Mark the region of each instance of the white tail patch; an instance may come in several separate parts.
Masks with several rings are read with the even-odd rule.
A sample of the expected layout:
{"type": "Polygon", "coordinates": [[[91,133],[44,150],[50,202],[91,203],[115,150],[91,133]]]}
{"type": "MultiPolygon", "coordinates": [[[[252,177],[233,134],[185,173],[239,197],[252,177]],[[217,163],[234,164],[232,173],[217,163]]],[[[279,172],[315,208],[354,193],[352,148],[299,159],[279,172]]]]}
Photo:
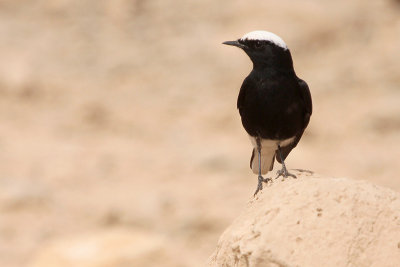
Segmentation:
{"type": "MultiPolygon", "coordinates": [[[[278,143],[282,147],[287,145],[294,141],[294,137],[281,141],[277,140],[261,139],[261,174],[265,174],[272,170],[275,153],[278,148],[278,143]]],[[[250,139],[253,145],[254,149],[254,157],[251,163],[251,168],[254,174],[259,174],[259,156],[257,148],[256,138],[251,136],[250,135],[250,139]]]]}
{"type": "MultiPolygon", "coordinates": [[[[275,154],[275,150],[272,148],[263,148],[261,151],[261,174],[265,174],[272,169],[275,154]]],[[[258,148],[255,148],[254,155],[254,157],[251,164],[251,168],[254,174],[259,174],[259,155],[257,149],[258,148]]]]}

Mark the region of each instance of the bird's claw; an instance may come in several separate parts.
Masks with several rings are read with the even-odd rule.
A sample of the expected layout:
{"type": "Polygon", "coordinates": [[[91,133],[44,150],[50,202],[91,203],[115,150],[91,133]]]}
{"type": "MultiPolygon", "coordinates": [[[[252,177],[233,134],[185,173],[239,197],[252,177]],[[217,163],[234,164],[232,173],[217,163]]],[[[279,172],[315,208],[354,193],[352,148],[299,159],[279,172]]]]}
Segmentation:
{"type": "Polygon", "coordinates": [[[288,176],[295,178],[296,180],[297,176],[296,175],[289,173],[285,167],[281,168],[283,169],[277,171],[277,176],[274,178],[276,179],[280,177],[281,175],[284,178],[290,177],[288,176]]]}
{"type": "Polygon", "coordinates": [[[258,185],[256,190],[254,194],[254,198],[255,197],[257,193],[263,189],[263,182],[268,183],[270,181],[272,181],[272,179],[267,177],[268,178],[263,178],[260,174],[258,177],[258,185]]]}

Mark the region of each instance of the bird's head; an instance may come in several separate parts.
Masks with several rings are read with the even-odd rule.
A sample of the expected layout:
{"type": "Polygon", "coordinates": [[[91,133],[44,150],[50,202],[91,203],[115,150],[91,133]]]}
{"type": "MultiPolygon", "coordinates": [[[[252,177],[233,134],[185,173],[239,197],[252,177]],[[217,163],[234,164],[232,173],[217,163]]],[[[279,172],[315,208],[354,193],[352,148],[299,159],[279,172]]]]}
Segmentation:
{"type": "Polygon", "coordinates": [[[238,40],[233,41],[229,41],[223,42],[223,44],[235,46],[243,49],[250,58],[255,66],[262,66],[260,67],[271,66],[277,67],[283,65],[282,67],[288,67],[285,65],[290,65],[292,64],[290,52],[286,44],[280,37],[273,33],[266,31],[253,31],[246,34],[238,40]]]}

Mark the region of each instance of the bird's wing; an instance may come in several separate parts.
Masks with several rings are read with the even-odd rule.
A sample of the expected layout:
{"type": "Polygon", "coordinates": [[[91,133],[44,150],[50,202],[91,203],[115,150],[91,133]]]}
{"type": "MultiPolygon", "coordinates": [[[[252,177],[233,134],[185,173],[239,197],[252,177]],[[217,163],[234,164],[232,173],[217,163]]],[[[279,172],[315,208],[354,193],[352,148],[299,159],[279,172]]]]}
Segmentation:
{"type": "Polygon", "coordinates": [[[298,78],[298,82],[302,99],[304,103],[306,111],[305,113],[304,120],[304,127],[305,129],[308,125],[312,112],[312,100],[310,91],[308,86],[306,82],[298,78]]]}
{"type": "Polygon", "coordinates": [[[241,87],[240,90],[237,101],[237,107],[241,116],[243,115],[243,111],[244,103],[246,95],[246,89],[252,86],[251,81],[252,80],[247,77],[246,78],[243,82],[241,87]]]}
{"type": "MultiPolygon", "coordinates": [[[[306,82],[298,78],[298,83],[302,100],[305,108],[305,113],[303,117],[303,127],[301,131],[296,135],[294,141],[290,144],[281,148],[281,151],[282,155],[284,161],[286,158],[293,148],[295,148],[300,140],[304,132],[304,131],[308,125],[312,112],[312,101],[310,91],[308,86],[306,82]]],[[[276,156],[277,162],[282,163],[280,157],[276,156]]]]}

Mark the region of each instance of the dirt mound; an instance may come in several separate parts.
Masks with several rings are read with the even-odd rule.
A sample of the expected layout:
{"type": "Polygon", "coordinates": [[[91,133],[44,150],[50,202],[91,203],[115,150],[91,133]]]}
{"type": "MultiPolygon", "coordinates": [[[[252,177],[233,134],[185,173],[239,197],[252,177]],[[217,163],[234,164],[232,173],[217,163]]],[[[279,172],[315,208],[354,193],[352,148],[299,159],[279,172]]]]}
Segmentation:
{"type": "Polygon", "coordinates": [[[358,181],[342,178],[327,178],[309,174],[300,174],[298,179],[289,179],[283,182],[275,182],[260,193],[257,198],[250,202],[244,213],[229,226],[220,238],[217,248],[210,260],[210,266],[397,266],[400,261],[400,194],[391,190],[370,184],[363,181],[358,181]]]}

